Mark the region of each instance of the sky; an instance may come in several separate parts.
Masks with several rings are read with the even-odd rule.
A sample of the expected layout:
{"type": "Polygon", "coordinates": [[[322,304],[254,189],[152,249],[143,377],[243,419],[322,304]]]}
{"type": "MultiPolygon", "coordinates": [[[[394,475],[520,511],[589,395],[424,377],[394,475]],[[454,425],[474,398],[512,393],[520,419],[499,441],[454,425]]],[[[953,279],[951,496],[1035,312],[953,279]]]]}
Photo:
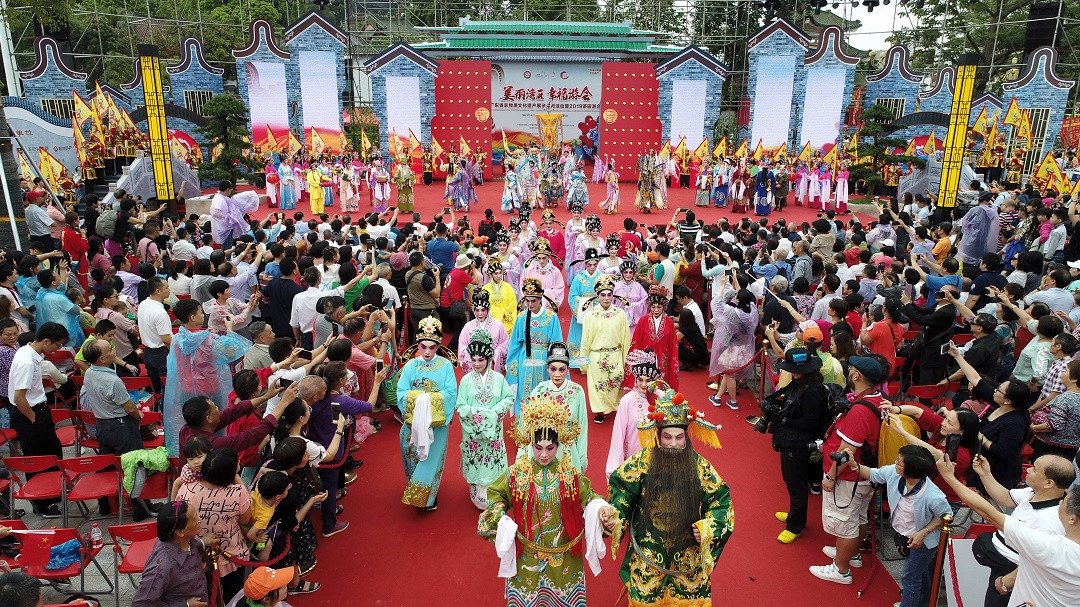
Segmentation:
{"type": "Polygon", "coordinates": [[[898,10],[898,2],[894,1],[887,6],[881,5],[869,13],[865,6],[852,7],[849,3],[843,4],[837,9],[828,8],[835,13],[849,19],[856,19],[862,22],[862,26],[859,31],[847,34],[848,42],[856,48],[867,51],[876,50],[886,50],[891,46],[886,39],[894,29],[901,29],[906,25],[912,25],[911,21],[898,10]]]}

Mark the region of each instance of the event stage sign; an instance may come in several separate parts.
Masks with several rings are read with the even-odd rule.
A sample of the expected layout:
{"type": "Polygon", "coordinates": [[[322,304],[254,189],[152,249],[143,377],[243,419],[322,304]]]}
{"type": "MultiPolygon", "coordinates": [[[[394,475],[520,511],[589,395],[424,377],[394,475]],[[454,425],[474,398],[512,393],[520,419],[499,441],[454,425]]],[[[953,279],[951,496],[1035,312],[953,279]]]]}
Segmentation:
{"type": "Polygon", "coordinates": [[[515,61],[492,63],[492,111],[494,123],[493,147],[501,147],[501,132],[505,132],[511,149],[539,142],[536,115],[558,113],[563,115],[564,139],[591,149],[596,147],[590,133],[594,134],[600,111],[602,83],[602,68],[600,64],[585,64],[542,62],[515,61]]]}
{"type": "Polygon", "coordinates": [[[311,150],[313,141],[321,140],[326,149],[338,152],[342,150],[340,120],[342,115],[341,96],[337,93],[336,54],[330,51],[300,51],[299,56],[303,125],[307,147],[311,150]],[[312,134],[313,129],[317,130],[317,136],[312,134]]]}
{"type": "Polygon", "coordinates": [[[45,148],[67,168],[69,175],[75,175],[78,165],[78,160],[74,146],[72,128],[53,125],[40,118],[33,113],[20,107],[9,105],[4,108],[8,123],[15,135],[19,137],[25,149],[31,150],[30,157],[32,161],[37,162],[37,156],[36,149],[45,148]]]}
{"type": "Polygon", "coordinates": [[[844,92],[847,74],[844,68],[813,67],[806,70],[806,78],[805,95],[802,106],[801,125],[799,145],[809,142],[814,149],[822,149],[826,144],[838,142],[845,103],[844,92]]]}
{"type": "MultiPolygon", "coordinates": [[[[422,126],[420,100],[420,78],[415,76],[388,76],[384,79],[386,83],[387,113],[387,123],[384,128],[386,137],[396,137],[398,141],[396,147],[400,150],[409,150],[409,132],[419,135],[422,131],[422,126]]],[[[393,149],[396,144],[389,144],[388,149],[393,149]]]]}
{"type": "MultiPolygon", "coordinates": [[[[777,148],[789,139],[794,81],[797,57],[781,55],[779,56],[763,56],[758,61],[759,65],[755,89],[752,93],[754,118],[752,125],[751,142],[761,141],[765,148],[777,148]]],[[[790,142],[788,146],[802,145],[803,142],[790,142]]],[[[813,139],[813,143],[823,143],[813,139]]]]}
{"type": "Polygon", "coordinates": [[[267,129],[271,129],[277,141],[284,141],[289,130],[288,109],[286,86],[285,64],[277,62],[267,62],[249,61],[244,64],[247,76],[253,145],[266,150],[268,142],[267,129]]]}

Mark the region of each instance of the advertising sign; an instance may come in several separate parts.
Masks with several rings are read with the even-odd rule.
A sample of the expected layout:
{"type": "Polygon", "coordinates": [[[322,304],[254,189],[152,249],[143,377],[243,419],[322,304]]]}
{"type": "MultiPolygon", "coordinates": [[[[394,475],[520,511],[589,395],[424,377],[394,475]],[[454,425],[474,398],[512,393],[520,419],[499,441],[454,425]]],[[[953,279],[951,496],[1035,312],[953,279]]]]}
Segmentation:
{"type": "Polygon", "coordinates": [[[563,142],[572,142],[590,157],[595,147],[597,121],[599,117],[602,79],[601,64],[563,63],[514,61],[492,63],[492,111],[494,123],[493,146],[501,151],[502,142],[501,131],[505,133],[511,149],[540,141],[536,114],[562,114],[563,142]]]}

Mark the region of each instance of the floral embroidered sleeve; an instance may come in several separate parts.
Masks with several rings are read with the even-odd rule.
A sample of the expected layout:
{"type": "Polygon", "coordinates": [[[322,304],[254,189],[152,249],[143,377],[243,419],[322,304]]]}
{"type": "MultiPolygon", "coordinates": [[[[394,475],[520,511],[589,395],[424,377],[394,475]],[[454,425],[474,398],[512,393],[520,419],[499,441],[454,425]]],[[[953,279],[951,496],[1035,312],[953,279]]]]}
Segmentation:
{"type": "Polygon", "coordinates": [[[499,521],[509,510],[511,503],[511,499],[507,473],[503,472],[497,480],[488,487],[487,499],[488,507],[479,517],[478,526],[478,535],[486,540],[494,541],[498,528],[499,521]]]}

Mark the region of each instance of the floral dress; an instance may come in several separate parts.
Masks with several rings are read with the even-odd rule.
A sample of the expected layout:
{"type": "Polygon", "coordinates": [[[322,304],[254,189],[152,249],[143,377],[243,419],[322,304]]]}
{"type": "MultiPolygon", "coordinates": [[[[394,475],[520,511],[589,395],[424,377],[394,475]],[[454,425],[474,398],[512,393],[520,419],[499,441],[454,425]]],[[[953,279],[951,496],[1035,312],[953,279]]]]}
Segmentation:
{"type": "Polygon", "coordinates": [[[502,375],[490,369],[482,375],[474,371],[468,373],[462,378],[458,389],[456,408],[462,428],[461,463],[463,478],[471,485],[487,486],[494,482],[507,468],[507,454],[503,437],[503,421],[516,396],[502,375]]]}

